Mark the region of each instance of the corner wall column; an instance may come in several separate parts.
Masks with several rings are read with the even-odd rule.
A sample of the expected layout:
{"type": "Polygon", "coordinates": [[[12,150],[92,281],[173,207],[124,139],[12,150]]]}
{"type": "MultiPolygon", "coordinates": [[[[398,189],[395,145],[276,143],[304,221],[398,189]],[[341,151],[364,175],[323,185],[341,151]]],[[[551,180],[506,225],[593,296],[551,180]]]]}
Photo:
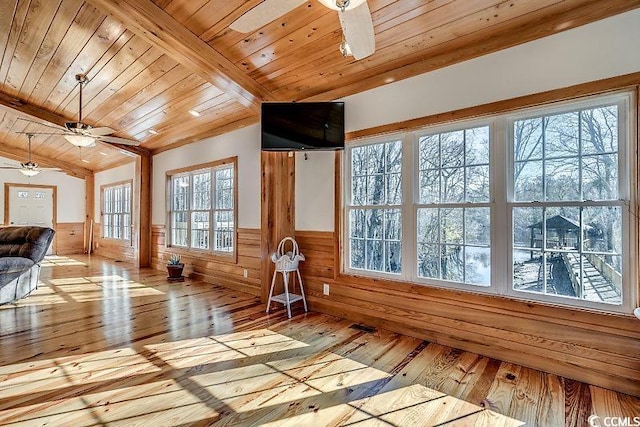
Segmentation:
{"type": "Polygon", "coordinates": [[[85,176],[85,215],[84,238],[84,253],[91,254],[93,250],[93,240],[90,239],[95,222],[95,174],[92,173],[85,176]]]}
{"type": "Polygon", "coordinates": [[[146,152],[141,152],[136,158],[136,178],[134,182],[136,198],[135,199],[136,203],[137,221],[136,229],[137,233],[137,242],[138,246],[136,251],[138,267],[147,267],[151,266],[151,226],[152,162],[152,157],[150,153],[146,152]]]}
{"type": "Polygon", "coordinates": [[[266,302],[274,269],[274,265],[270,258],[271,253],[275,251],[281,239],[288,236],[295,237],[295,157],[286,152],[261,152],[261,159],[261,288],[261,301],[266,302]]]}

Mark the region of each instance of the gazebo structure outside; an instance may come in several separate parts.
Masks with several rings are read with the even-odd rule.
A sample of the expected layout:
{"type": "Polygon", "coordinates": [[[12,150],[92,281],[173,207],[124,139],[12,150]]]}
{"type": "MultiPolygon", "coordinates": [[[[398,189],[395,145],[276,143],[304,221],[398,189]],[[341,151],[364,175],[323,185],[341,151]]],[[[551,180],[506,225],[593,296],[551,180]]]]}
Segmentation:
{"type": "Polygon", "coordinates": [[[598,230],[591,226],[585,225],[581,228],[579,222],[561,215],[556,215],[526,227],[530,229],[530,248],[545,248],[545,242],[543,224],[546,229],[546,249],[552,254],[548,258],[535,251],[530,251],[530,261],[514,265],[514,273],[521,279],[519,284],[513,284],[519,289],[571,296],[588,300],[618,303],[620,299],[621,281],[621,275],[612,267],[605,262],[604,258],[594,253],[575,252],[580,248],[581,241],[580,236],[581,230],[585,230],[589,234],[598,234],[598,230]],[[554,249],[558,250],[554,255],[554,249]]]}

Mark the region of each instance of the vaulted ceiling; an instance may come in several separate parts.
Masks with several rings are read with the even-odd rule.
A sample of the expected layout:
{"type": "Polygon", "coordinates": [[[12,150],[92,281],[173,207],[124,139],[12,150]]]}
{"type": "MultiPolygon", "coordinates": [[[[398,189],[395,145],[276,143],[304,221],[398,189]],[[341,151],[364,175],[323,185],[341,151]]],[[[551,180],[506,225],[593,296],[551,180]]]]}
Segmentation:
{"type": "MultiPolygon", "coordinates": [[[[252,34],[242,34],[229,29],[229,24],[261,1],[257,0],[4,0],[0,1],[0,155],[24,161],[28,139],[21,132],[51,132],[45,124],[61,125],[78,117],[78,88],[74,76],[80,72],[88,75],[83,101],[83,121],[94,126],[109,126],[117,131],[116,135],[141,141],[141,149],[158,152],[257,122],[261,101],[331,100],[529,41],[639,7],[640,0],[368,0],[376,33],[376,54],[359,61],[342,57],[337,48],[343,36],[336,13],[311,0],[252,34]],[[188,111],[199,111],[200,117],[193,117],[188,111]]],[[[80,150],[58,135],[37,135],[33,141],[35,160],[46,166],[60,166],[78,176],[131,161],[131,152],[106,144],[80,150]]]]}

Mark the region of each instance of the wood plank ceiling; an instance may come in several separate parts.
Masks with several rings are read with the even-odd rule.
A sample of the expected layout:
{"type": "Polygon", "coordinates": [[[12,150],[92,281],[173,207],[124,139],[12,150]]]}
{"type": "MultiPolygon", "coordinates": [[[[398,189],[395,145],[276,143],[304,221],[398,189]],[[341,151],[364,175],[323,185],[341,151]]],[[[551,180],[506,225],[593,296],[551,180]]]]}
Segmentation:
{"type": "MultiPolygon", "coordinates": [[[[3,0],[0,4],[0,155],[23,161],[28,138],[15,132],[43,132],[52,130],[34,122],[62,124],[78,117],[78,88],[74,77],[78,72],[89,75],[83,98],[83,121],[95,126],[109,126],[117,131],[116,135],[141,141],[141,147],[154,153],[256,122],[261,100],[330,100],[345,96],[611,16],[640,6],[640,0],[369,0],[376,36],[376,54],[359,61],[342,57],[338,51],[342,36],[337,14],[314,0],[309,1],[252,34],[240,34],[228,28],[230,23],[261,1],[257,0],[82,0],[3,0]],[[201,113],[199,118],[189,114],[190,109],[201,113]]],[[[32,145],[38,161],[47,165],[62,165],[77,176],[88,170],[98,171],[131,161],[130,153],[104,143],[81,151],[58,135],[36,135],[32,145]]]]}

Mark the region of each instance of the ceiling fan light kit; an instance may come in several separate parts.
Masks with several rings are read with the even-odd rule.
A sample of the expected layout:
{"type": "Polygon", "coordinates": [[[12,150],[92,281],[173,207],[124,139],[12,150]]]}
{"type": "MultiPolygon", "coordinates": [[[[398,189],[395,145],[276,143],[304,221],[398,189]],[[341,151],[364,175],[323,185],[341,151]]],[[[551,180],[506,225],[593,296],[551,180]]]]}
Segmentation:
{"type": "Polygon", "coordinates": [[[32,169],[26,168],[24,163],[22,164],[21,164],[23,168],[19,170],[23,175],[30,177],[34,176],[38,174],[39,174],[40,170],[36,169],[32,169]]]}
{"type": "Polygon", "coordinates": [[[355,8],[359,6],[367,0],[317,0],[326,7],[333,10],[337,11],[341,11],[350,10],[355,8]]]}
{"type": "Polygon", "coordinates": [[[93,137],[84,135],[64,135],[64,138],[69,142],[75,146],[80,147],[90,147],[95,146],[95,140],[93,137]]]}

